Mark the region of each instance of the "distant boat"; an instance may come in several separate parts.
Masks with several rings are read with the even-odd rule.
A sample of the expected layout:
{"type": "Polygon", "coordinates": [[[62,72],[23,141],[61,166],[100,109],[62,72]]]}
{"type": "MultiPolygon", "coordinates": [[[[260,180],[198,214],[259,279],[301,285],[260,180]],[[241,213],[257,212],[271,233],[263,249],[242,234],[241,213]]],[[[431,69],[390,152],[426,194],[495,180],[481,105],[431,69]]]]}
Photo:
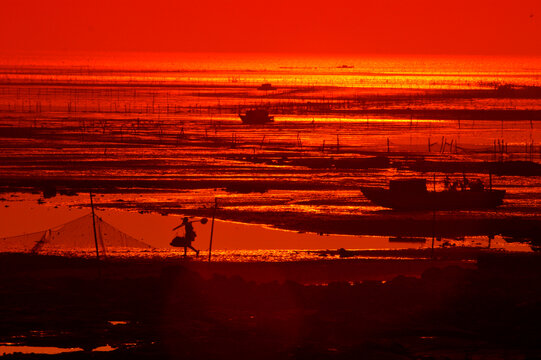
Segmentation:
{"type": "Polygon", "coordinates": [[[256,110],[248,110],[244,115],[240,114],[239,115],[243,123],[252,125],[265,124],[274,122],[274,116],[270,116],[267,110],[260,109],[256,110]]]}
{"type": "Polygon", "coordinates": [[[275,86],[274,88],[271,83],[264,83],[256,89],[261,90],[265,90],[263,91],[272,90],[276,90],[275,86]]]}
{"type": "Polygon", "coordinates": [[[361,187],[362,193],[372,202],[377,205],[388,208],[403,210],[450,210],[494,208],[502,204],[505,190],[485,190],[482,185],[472,186],[470,189],[458,190],[428,191],[426,187],[426,179],[408,179],[406,180],[391,180],[388,189],[377,187],[361,187]]]}

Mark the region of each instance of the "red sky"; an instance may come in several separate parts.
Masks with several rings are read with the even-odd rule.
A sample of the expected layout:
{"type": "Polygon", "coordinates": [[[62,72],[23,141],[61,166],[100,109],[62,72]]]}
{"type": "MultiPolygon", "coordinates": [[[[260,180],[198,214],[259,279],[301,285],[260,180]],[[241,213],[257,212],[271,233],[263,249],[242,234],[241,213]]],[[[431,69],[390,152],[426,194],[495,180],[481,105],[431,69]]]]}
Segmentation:
{"type": "Polygon", "coordinates": [[[0,49],[8,50],[189,51],[359,53],[492,54],[517,55],[541,55],[541,0],[488,1],[484,0],[459,0],[455,1],[435,0],[335,0],[331,1],[281,0],[269,1],[249,0],[30,0],[2,0],[0,7],[0,49]]]}

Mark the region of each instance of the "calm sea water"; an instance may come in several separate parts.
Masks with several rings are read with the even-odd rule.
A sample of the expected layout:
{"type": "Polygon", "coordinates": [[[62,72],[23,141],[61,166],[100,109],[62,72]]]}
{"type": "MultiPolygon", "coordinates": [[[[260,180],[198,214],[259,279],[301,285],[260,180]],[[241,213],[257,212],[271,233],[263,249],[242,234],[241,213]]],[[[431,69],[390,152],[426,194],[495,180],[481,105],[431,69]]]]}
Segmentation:
{"type": "MultiPolygon", "coordinates": [[[[223,209],[235,212],[312,214],[333,216],[369,214],[381,210],[362,197],[358,189],[362,185],[383,185],[392,177],[428,177],[422,173],[394,168],[343,171],[309,169],[292,166],[282,166],[277,162],[283,155],[343,158],[378,154],[405,159],[411,154],[434,160],[459,161],[516,160],[541,161],[541,133],[537,121],[519,120],[477,120],[454,118],[415,118],[411,116],[359,116],[359,110],[511,110],[541,110],[541,101],[536,96],[504,97],[486,95],[500,85],[541,86],[541,58],[482,57],[342,56],[255,54],[191,54],[147,53],[91,54],[0,54],[0,118],[4,127],[33,130],[3,134],[0,158],[0,176],[4,178],[86,179],[119,180],[132,179],[230,182],[235,181],[265,181],[301,184],[297,190],[274,189],[266,193],[241,194],[227,191],[222,186],[186,189],[176,192],[143,189],[138,193],[104,195],[99,202],[111,206],[152,209],[194,210],[210,206],[218,195],[223,209]],[[239,122],[238,113],[253,106],[267,106],[275,111],[275,124],[267,127],[246,127],[239,122]],[[497,143],[506,143],[506,153],[497,158],[493,150],[497,143]],[[267,162],[247,162],[248,155],[272,159],[267,162]],[[271,83],[276,90],[257,90],[262,83],[271,83]],[[323,111],[303,111],[314,103],[323,111]],[[454,150],[442,145],[453,142],[454,150]]],[[[490,215],[537,216],[541,200],[541,179],[537,177],[503,176],[494,178],[495,186],[507,190],[506,204],[490,215]]],[[[58,206],[77,206],[77,200],[63,198],[58,206]]],[[[488,181],[486,174],[467,174],[488,181]]],[[[447,174],[436,173],[437,180],[442,180],[447,174]]],[[[293,249],[281,243],[274,248],[293,249]]],[[[304,244],[300,248],[321,248],[304,244]]],[[[254,248],[270,248],[262,244],[254,248]]],[[[462,173],[452,175],[461,179],[462,173]]]]}
{"type": "Polygon", "coordinates": [[[57,81],[84,82],[187,84],[191,83],[208,84],[257,84],[268,82],[282,86],[338,86],[368,88],[411,88],[415,89],[486,88],[496,83],[523,85],[539,85],[541,81],[541,58],[508,57],[428,56],[313,55],[213,53],[200,54],[186,53],[21,53],[17,54],[0,54],[0,78],[5,81],[57,81]]]}

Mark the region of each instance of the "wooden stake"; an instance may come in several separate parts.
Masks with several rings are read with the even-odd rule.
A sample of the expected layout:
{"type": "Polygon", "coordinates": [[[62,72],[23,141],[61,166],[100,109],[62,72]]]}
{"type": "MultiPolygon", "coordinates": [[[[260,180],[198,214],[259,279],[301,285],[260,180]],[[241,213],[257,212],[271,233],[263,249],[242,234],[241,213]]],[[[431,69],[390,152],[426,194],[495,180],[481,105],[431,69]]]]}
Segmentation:
{"type": "Polygon", "coordinates": [[[96,256],[98,261],[100,260],[98,244],[97,237],[96,226],[95,219],[95,215],[93,203],[93,196],[91,192],[89,192],[91,205],[92,215],[93,224],[94,240],[95,240],[96,256]]]}
{"type": "Polygon", "coordinates": [[[213,214],[211,226],[211,230],[209,248],[209,255],[208,260],[210,264],[211,261],[212,248],[213,236],[214,226],[215,218],[217,207],[217,198],[215,198],[215,201],[213,214]]]}
{"type": "Polygon", "coordinates": [[[434,254],[435,236],[435,227],[436,215],[436,211],[434,208],[433,213],[433,219],[432,224],[433,230],[431,246],[431,255],[432,261],[434,258],[434,254]]]}

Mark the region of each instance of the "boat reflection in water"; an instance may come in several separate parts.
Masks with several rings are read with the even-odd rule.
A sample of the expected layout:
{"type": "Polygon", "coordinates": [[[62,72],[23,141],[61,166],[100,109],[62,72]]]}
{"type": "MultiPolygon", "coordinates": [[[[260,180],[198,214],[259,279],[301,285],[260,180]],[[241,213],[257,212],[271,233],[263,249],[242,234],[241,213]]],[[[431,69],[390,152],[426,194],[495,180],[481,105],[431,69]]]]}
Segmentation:
{"type": "Polygon", "coordinates": [[[426,179],[408,179],[404,180],[391,180],[388,189],[376,187],[361,187],[361,190],[368,199],[375,204],[383,207],[402,210],[450,210],[494,208],[502,204],[505,190],[500,190],[484,189],[484,185],[480,181],[476,181],[469,184],[464,183],[461,190],[458,190],[456,186],[447,186],[446,190],[442,191],[428,191],[426,185],[426,179]]]}

